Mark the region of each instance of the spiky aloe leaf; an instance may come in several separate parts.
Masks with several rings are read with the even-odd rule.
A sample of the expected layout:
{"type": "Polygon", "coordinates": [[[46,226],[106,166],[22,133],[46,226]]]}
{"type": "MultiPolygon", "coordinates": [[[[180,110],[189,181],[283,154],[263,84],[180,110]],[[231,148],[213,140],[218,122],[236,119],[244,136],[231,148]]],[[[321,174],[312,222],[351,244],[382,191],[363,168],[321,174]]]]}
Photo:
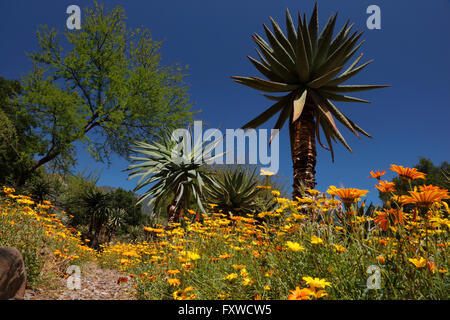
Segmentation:
{"type": "Polygon", "coordinates": [[[211,181],[202,167],[209,160],[201,158],[218,142],[216,141],[199,143],[192,140],[192,134],[189,143],[193,146],[190,150],[186,150],[182,153],[177,149],[179,141],[175,141],[169,134],[162,134],[162,143],[158,142],[147,143],[135,141],[133,151],[142,155],[130,157],[132,164],[125,170],[129,172],[129,179],[140,177],[134,191],[146,189],[143,195],[139,198],[138,203],[150,198],[149,204],[153,205],[154,215],[157,207],[161,202],[172,194],[174,195],[174,205],[178,211],[182,206],[187,209],[190,195],[192,194],[200,210],[205,211],[203,207],[199,203],[205,183],[204,181],[211,181]],[[182,157],[182,161],[179,161],[179,157],[182,157]]]}
{"type": "Polygon", "coordinates": [[[300,117],[305,105],[308,91],[305,89],[302,90],[302,91],[297,94],[293,101],[293,116],[291,121],[294,122],[300,117]]]}

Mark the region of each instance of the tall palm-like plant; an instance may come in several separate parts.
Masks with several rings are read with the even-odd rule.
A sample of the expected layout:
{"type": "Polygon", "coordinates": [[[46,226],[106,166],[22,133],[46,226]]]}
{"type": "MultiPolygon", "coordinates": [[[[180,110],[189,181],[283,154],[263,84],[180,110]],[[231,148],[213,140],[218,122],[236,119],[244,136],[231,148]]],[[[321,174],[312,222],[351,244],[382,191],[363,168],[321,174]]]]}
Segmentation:
{"type": "Polygon", "coordinates": [[[298,14],[298,24],[295,28],[290,12],[286,10],[287,37],[276,22],[270,17],[273,32],[263,23],[268,42],[257,34],[252,37],[258,47],[257,51],[260,61],[249,56],[251,63],[267,78],[232,76],[236,82],[264,92],[273,93],[284,93],[284,96],[263,95],[277,102],[258,116],[243,126],[243,129],[258,127],[280,112],[274,128],[279,129],[289,120],[290,143],[294,174],[293,197],[299,196],[299,186],[302,181],[306,188],[314,188],[316,184],[315,177],[316,153],[316,139],[321,146],[330,151],[334,162],[333,142],[339,141],[351,152],[350,148],[335,124],[335,118],[356,135],[359,136],[358,132],[366,136],[372,137],[345,115],[331,101],[358,102],[368,103],[368,101],[345,95],[347,93],[386,87],[385,85],[340,85],[363,70],[372,60],[357,66],[363,54],[358,57],[344,70],[346,64],[358,50],[363,42],[358,43],[363,32],[352,31],[353,24],[346,23],[333,38],[337,15],[332,15],[319,35],[318,11],[316,2],[309,24],[305,15],[298,14]],[[329,147],[322,144],[318,128],[322,128],[329,147]]]}
{"type": "Polygon", "coordinates": [[[134,163],[128,167],[129,172],[129,179],[136,177],[141,177],[134,191],[147,187],[150,187],[140,198],[138,202],[139,203],[150,197],[148,204],[153,206],[153,216],[156,215],[156,210],[159,204],[169,197],[174,196],[172,203],[167,209],[169,217],[169,221],[177,221],[181,214],[182,209],[187,210],[192,195],[200,210],[205,212],[201,199],[205,182],[215,184],[203,168],[205,162],[215,158],[203,159],[203,156],[208,154],[207,150],[213,150],[215,142],[206,143],[204,142],[193,142],[192,135],[184,138],[188,141],[178,141],[165,134],[160,142],[152,142],[151,144],[143,142],[135,142],[135,148],[131,151],[143,155],[138,157],[134,156],[130,157],[134,163]],[[191,143],[191,151],[187,148],[180,148],[181,143],[191,143]]]}

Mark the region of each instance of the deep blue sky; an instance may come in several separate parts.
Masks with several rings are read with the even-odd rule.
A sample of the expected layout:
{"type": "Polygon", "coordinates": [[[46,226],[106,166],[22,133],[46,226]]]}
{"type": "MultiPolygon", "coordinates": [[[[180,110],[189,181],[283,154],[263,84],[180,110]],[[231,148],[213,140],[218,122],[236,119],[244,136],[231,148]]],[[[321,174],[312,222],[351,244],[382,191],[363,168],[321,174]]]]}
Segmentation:
{"type": "MultiPolygon", "coordinates": [[[[376,60],[348,84],[390,84],[391,88],[359,93],[358,97],[371,100],[373,104],[337,103],[338,107],[375,138],[356,137],[344,128],[341,130],[355,153],[349,153],[342,145],[336,146],[335,163],[331,163],[330,153],[318,146],[317,188],[324,191],[330,185],[370,189],[368,200],[377,200],[377,191],[373,188],[374,180],[367,178],[369,171],[375,169],[388,169],[391,163],[407,166],[416,165],[420,155],[429,158],[436,164],[450,160],[449,142],[450,134],[449,124],[450,114],[449,102],[450,48],[449,40],[450,22],[450,0],[416,1],[400,0],[392,1],[370,0],[320,0],[319,5],[319,17],[322,28],[331,13],[339,11],[338,28],[349,18],[358,30],[366,30],[363,38],[366,42],[359,51],[364,53],[363,63],[372,58],[376,60]],[[381,7],[381,30],[367,30],[366,25],[366,9],[371,3],[381,7]]],[[[203,110],[197,117],[213,127],[226,128],[238,128],[268,107],[271,103],[254,90],[235,83],[229,77],[233,75],[257,76],[258,74],[245,55],[255,56],[251,34],[256,32],[265,38],[262,23],[269,25],[270,15],[284,27],[284,14],[287,6],[293,15],[298,9],[310,15],[314,4],[313,0],[242,0],[214,1],[210,0],[120,1],[103,1],[110,8],[120,4],[125,10],[129,27],[143,26],[149,28],[155,40],[165,40],[162,49],[163,63],[189,65],[189,76],[185,79],[190,85],[190,94],[196,109],[203,110]]],[[[7,78],[18,78],[30,69],[31,65],[24,52],[33,52],[37,47],[35,32],[40,24],[46,24],[62,31],[67,17],[66,11],[67,5],[91,6],[93,2],[82,0],[43,0],[37,1],[1,0],[0,36],[3,45],[0,54],[0,75],[7,78]]],[[[104,168],[99,184],[133,189],[136,180],[126,181],[126,173],[120,172],[129,164],[126,160],[114,158],[109,168],[90,159],[84,151],[80,150],[78,160],[80,170],[87,168],[91,170],[104,168]]],[[[291,181],[292,173],[287,128],[283,129],[280,138],[280,175],[291,181]]],[[[264,126],[268,128],[274,124],[275,119],[264,126]]]]}

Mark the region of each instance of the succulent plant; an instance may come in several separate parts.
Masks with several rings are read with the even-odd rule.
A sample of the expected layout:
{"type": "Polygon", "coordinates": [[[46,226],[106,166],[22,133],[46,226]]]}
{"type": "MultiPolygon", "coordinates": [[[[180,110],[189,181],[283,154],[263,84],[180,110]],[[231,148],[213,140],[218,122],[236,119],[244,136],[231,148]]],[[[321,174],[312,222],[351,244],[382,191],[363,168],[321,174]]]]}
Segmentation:
{"type": "MultiPolygon", "coordinates": [[[[174,197],[173,201],[168,211],[170,221],[177,221],[181,213],[181,209],[188,210],[191,194],[202,212],[206,212],[202,204],[201,199],[205,182],[214,183],[203,168],[206,161],[214,159],[202,159],[203,155],[207,154],[206,149],[211,148],[214,141],[208,143],[202,142],[193,144],[192,150],[180,148],[179,140],[172,139],[171,135],[164,134],[160,142],[155,141],[151,143],[139,142],[135,142],[133,152],[143,155],[141,156],[131,156],[133,164],[128,167],[129,172],[129,179],[136,177],[141,177],[134,191],[149,187],[139,199],[138,204],[151,196],[148,205],[153,206],[153,214],[156,215],[156,209],[163,200],[172,196],[174,197]]],[[[193,143],[192,138],[188,138],[191,140],[184,142],[193,143]]]]}
{"type": "Polygon", "coordinates": [[[206,197],[207,202],[217,206],[214,210],[220,210],[225,214],[241,215],[252,212],[259,209],[259,203],[256,201],[262,190],[257,187],[259,183],[258,177],[255,173],[256,169],[251,172],[239,167],[233,167],[233,168],[216,173],[215,178],[214,177],[216,184],[210,184],[206,186],[205,199],[206,197]]]}
{"type": "Polygon", "coordinates": [[[358,66],[363,54],[344,68],[364,42],[358,42],[363,32],[352,31],[353,26],[348,20],[333,38],[337,15],[331,15],[325,26],[319,34],[318,6],[316,2],[309,24],[305,15],[298,14],[298,24],[295,28],[290,12],[286,10],[287,35],[285,35],[277,22],[270,18],[273,32],[263,23],[268,42],[256,33],[252,37],[258,48],[256,50],[260,60],[247,56],[259,72],[267,78],[233,76],[234,81],[266,93],[280,93],[285,95],[277,96],[264,94],[268,99],[276,101],[271,107],[243,126],[243,129],[258,127],[279,113],[274,129],[281,129],[289,118],[291,150],[294,170],[294,199],[297,194],[299,184],[302,180],[307,188],[315,188],[315,178],[316,150],[315,143],[316,139],[321,146],[330,151],[334,162],[333,142],[339,141],[350,151],[352,151],[336,125],[335,118],[357,136],[361,134],[370,137],[370,135],[338,109],[333,102],[359,102],[368,103],[369,101],[346,95],[348,93],[387,87],[383,85],[344,85],[343,83],[356,75],[366,67],[372,60],[358,66]],[[329,147],[322,144],[319,131],[321,127],[329,147]]]}

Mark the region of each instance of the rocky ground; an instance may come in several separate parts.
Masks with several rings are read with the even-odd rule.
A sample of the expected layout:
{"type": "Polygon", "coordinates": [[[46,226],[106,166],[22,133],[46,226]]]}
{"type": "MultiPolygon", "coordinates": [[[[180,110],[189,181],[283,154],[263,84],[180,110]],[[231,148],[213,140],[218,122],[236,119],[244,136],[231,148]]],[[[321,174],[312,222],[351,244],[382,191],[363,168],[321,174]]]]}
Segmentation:
{"type": "Polygon", "coordinates": [[[125,281],[126,277],[116,270],[103,269],[92,263],[85,266],[81,272],[81,285],[79,290],[70,290],[67,285],[67,279],[61,279],[53,289],[37,289],[35,290],[27,289],[25,295],[25,300],[131,300],[135,299],[133,295],[133,288],[129,281],[125,281]]]}

